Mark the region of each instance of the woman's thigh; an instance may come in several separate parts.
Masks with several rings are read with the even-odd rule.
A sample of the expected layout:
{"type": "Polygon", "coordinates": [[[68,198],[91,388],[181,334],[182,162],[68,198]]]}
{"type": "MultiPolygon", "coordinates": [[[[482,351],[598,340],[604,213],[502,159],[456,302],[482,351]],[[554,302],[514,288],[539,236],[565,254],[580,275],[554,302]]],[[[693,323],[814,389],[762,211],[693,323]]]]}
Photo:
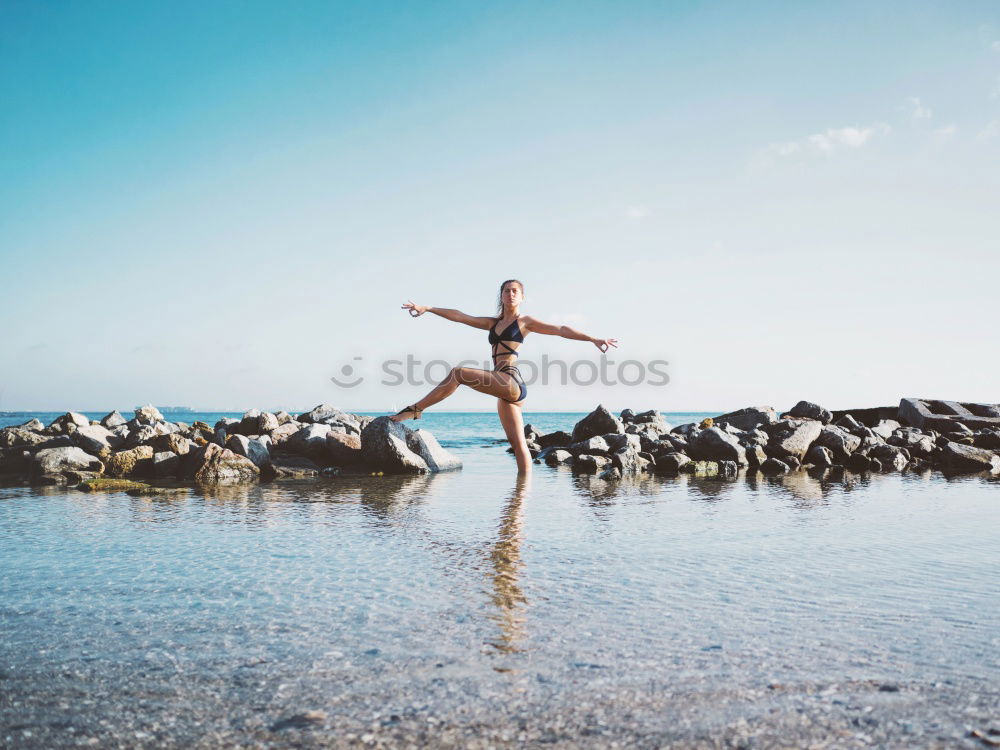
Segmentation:
{"type": "Polygon", "coordinates": [[[459,382],[481,392],[489,394],[502,399],[511,400],[518,398],[520,394],[520,388],[515,378],[510,373],[492,371],[466,367],[457,368],[456,374],[459,382]]]}

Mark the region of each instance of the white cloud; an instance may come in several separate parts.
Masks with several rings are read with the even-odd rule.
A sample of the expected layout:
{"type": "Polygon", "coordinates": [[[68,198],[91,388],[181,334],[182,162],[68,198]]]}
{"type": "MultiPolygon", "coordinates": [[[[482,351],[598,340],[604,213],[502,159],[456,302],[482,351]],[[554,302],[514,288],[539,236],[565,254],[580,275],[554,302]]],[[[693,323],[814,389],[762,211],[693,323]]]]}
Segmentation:
{"type": "Polygon", "coordinates": [[[990,140],[1000,134],[1000,121],[996,120],[992,120],[981,130],[975,136],[976,141],[981,142],[985,142],[990,140]]]}
{"type": "Polygon", "coordinates": [[[875,136],[885,136],[891,133],[891,127],[885,122],[877,122],[867,127],[850,126],[839,128],[832,128],[795,140],[770,144],[764,151],[764,156],[787,157],[802,153],[820,153],[829,154],[837,150],[862,148],[875,136]]]}
{"type": "Polygon", "coordinates": [[[951,139],[957,130],[957,128],[954,122],[944,127],[938,128],[933,131],[933,135],[937,141],[942,143],[951,139]]]}
{"type": "Polygon", "coordinates": [[[910,110],[911,119],[916,120],[931,119],[933,116],[933,109],[922,104],[918,96],[907,97],[906,102],[910,110]]]}
{"type": "Polygon", "coordinates": [[[647,217],[649,214],[649,208],[643,205],[638,205],[636,206],[629,206],[626,210],[625,214],[628,218],[635,219],[641,219],[647,217]]]}

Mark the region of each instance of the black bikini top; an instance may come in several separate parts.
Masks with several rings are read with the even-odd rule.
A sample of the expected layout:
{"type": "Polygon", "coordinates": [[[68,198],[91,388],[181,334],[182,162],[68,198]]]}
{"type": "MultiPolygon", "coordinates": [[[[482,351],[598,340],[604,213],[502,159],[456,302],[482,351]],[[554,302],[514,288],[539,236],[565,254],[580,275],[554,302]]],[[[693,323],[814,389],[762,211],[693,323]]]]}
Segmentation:
{"type": "Polygon", "coordinates": [[[523,335],[516,317],[507,328],[500,334],[496,334],[495,329],[496,322],[489,330],[489,342],[491,346],[499,343],[502,346],[507,350],[492,354],[494,360],[499,356],[505,356],[510,353],[518,357],[518,352],[507,345],[506,341],[510,341],[523,343],[523,335]]]}

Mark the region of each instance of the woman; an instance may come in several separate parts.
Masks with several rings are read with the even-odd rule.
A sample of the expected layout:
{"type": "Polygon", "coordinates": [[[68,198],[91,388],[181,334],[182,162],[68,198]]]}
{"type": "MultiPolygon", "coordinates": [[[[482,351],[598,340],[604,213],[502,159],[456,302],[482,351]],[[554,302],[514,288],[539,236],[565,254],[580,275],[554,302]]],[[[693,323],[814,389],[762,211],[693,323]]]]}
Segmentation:
{"type": "Polygon", "coordinates": [[[512,279],[503,282],[498,296],[497,317],[474,317],[456,310],[417,305],[410,301],[401,306],[415,318],[428,311],[451,320],[482,329],[488,329],[494,364],[493,371],[466,367],[453,367],[448,376],[427,395],[416,403],[406,407],[391,418],[396,422],[411,418],[419,419],[423,410],[449,396],[462,384],[474,389],[497,397],[498,413],[508,439],[514,449],[519,473],[530,471],[531,461],[524,434],[521,409],[527,393],[527,388],[514,362],[526,334],[534,332],[591,342],[605,353],[610,346],[617,347],[617,339],[596,339],[569,327],[549,324],[532,317],[520,315],[519,309],[524,297],[524,285],[520,280],[512,279]],[[505,320],[510,321],[505,325],[499,325],[505,320]]]}

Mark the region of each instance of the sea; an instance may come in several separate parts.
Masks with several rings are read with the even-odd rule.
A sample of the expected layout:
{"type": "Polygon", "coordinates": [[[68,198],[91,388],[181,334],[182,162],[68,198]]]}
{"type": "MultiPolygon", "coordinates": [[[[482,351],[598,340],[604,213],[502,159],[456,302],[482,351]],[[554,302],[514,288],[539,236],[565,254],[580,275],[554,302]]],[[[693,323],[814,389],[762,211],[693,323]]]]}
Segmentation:
{"type": "MultiPolygon", "coordinates": [[[[734,481],[646,475],[611,482],[542,464],[520,478],[496,414],[429,411],[409,426],[427,428],[464,463],[461,471],[408,477],[354,475],[191,489],[187,494],[155,499],[8,483],[0,487],[0,747],[55,747],[979,747],[1000,731],[1000,481],[980,476],[946,478],[935,471],[848,475],[836,480],[803,470],[778,478],[742,475],[734,481]]],[[[525,420],[542,432],[571,428],[583,413],[526,413],[525,420]]],[[[213,422],[239,413],[202,412],[167,415],[171,420],[213,422]]],[[[672,425],[701,420],[705,413],[663,413],[672,425]]],[[[58,413],[0,417],[0,427],[37,416],[47,425],[58,413]]]]}

